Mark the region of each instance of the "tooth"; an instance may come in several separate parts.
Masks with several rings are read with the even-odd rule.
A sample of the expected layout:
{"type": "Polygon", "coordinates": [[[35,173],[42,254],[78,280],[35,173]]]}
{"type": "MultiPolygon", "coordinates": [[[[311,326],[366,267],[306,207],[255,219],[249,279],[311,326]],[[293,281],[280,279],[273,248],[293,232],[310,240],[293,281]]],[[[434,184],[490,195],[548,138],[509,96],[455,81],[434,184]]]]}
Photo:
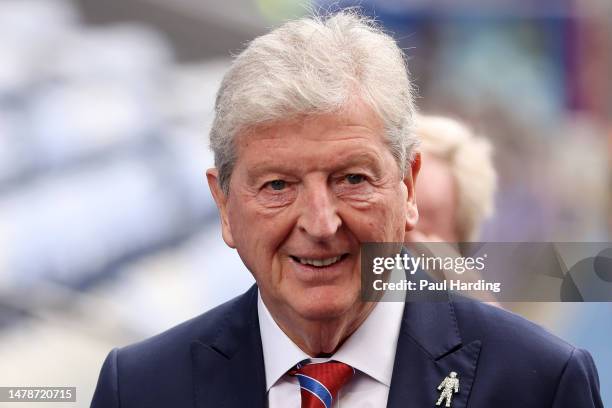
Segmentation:
{"type": "Polygon", "coordinates": [[[339,258],[336,257],[332,258],[325,260],[322,261],[323,265],[327,266],[332,264],[336,262],[338,259],[339,258]]]}
{"type": "Polygon", "coordinates": [[[298,258],[301,264],[316,266],[317,267],[328,266],[337,262],[341,257],[342,256],[338,256],[330,258],[321,260],[316,259],[298,258]]]}

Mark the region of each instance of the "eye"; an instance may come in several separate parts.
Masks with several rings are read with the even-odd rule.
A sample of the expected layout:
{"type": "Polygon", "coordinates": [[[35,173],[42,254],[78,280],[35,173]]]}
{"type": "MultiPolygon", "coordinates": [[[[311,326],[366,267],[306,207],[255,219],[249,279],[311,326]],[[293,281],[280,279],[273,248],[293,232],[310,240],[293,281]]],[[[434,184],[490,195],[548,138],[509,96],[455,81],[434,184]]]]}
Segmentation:
{"type": "Polygon", "coordinates": [[[278,191],[283,190],[286,186],[287,183],[283,180],[274,180],[269,182],[264,186],[269,187],[273,190],[278,191]]]}
{"type": "Polygon", "coordinates": [[[366,177],[364,175],[358,174],[349,174],[345,176],[346,181],[350,184],[354,184],[352,185],[358,184],[364,181],[365,181],[366,177]]]}

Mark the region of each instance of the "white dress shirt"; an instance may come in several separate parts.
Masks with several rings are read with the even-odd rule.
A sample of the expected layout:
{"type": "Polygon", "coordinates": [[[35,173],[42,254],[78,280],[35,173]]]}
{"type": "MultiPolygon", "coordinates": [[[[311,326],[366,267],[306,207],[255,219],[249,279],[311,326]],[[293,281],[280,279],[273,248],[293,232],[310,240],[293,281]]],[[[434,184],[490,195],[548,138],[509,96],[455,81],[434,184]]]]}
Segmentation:
{"type": "MultiPolygon", "coordinates": [[[[389,392],[398,338],[404,306],[404,302],[381,302],[376,305],[362,325],[346,340],[333,356],[327,359],[310,359],[318,362],[330,360],[340,361],[355,368],[357,374],[340,391],[333,404],[333,408],[378,408],[386,406],[389,392]]],[[[299,384],[296,377],[288,375],[287,372],[299,362],[311,358],[303,351],[282,331],[273,318],[259,295],[258,300],[258,312],[265,368],[268,408],[300,408],[301,401],[299,384]]]]}

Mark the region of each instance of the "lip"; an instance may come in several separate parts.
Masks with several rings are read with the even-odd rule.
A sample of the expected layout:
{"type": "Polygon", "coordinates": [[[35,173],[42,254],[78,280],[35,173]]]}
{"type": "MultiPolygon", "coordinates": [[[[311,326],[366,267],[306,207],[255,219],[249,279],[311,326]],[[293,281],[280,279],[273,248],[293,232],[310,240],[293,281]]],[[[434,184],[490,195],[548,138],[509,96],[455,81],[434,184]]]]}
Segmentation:
{"type": "Polygon", "coordinates": [[[336,252],[323,254],[319,253],[306,254],[308,253],[301,254],[297,254],[291,253],[288,255],[291,257],[298,258],[319,259],[326,259],[335,257],[340,256],[345,256],[349,254],[349,251],[340,251],[336,252]]]}
{"type": "MultiPolygon", "coordinates": [[[[332,265],[316,267],[311,265],[303,264],[291,256],[288,258],[297,279],[307,284],[327,284],[332,283],[339,278],[346,274],[352,257],[348,252],[341,255],[341,259],[332,265]]],[[[339,255],[323,256],[305,256],[301,258],[320,259],[324,259],[331,258],[339,255]]]]}

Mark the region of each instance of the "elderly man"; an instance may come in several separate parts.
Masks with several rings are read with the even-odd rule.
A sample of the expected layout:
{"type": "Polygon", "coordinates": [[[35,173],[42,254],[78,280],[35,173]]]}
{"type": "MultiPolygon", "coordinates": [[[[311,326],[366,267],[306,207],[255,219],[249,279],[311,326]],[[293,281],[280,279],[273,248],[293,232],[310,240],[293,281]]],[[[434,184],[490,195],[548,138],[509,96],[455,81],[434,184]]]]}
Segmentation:
{"type": "Polygon", "coordinates": [[[327,18],[307,18],[288,23],[253,41],[236,59],[219,88],[211,139],[216,168],[207,172],[208,181],[219,210],[224,241],[237,251],[257,282],[248,292],[198,317],[144,342],[112,351],[104,363],[92,407],[304,407],[432,407],[441,396],[437,386],[454,371],[459,387],[452,399],[452,407],[525,407],[601,407],[595,370],[590,356],[515,316],[476,302],[394,303],[369,303],[360,299],[360,244],[367,242],[401,242],[418,219],[414,187],[421,160],[414,152],[415,139],[411,132],[413,109],[410,86],[402,53],[393,40],[367,20],[353,13],[343,12],[327,18]]]}

